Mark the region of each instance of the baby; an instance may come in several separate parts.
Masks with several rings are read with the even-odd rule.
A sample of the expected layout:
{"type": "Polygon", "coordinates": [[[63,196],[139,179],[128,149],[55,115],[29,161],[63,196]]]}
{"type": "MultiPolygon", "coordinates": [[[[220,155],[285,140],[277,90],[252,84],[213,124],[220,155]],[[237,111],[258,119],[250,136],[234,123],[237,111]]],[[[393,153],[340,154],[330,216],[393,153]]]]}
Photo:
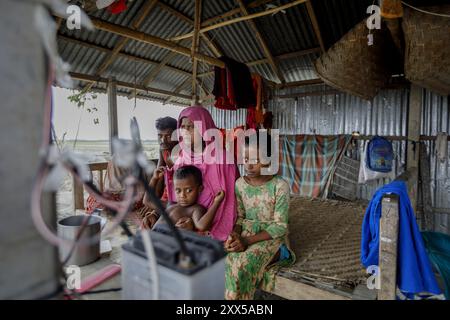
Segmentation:
{"type": "MultiPolygon", "coordinates": [[[[174,186],[177,203],[169,205],[166,210],[175,226],[179,228],[193,231],[202,232],[208,231],[210,228],[217,210],[224,198],[224,191],[219,191],[208,209],[197,203],[198,197],[203,189],[202,174],[200,170],[194,166],[183,166],[176,170],[174,174],[174,186]]],[[[161,217],[157,223],[160,223],[161,217]]]]}

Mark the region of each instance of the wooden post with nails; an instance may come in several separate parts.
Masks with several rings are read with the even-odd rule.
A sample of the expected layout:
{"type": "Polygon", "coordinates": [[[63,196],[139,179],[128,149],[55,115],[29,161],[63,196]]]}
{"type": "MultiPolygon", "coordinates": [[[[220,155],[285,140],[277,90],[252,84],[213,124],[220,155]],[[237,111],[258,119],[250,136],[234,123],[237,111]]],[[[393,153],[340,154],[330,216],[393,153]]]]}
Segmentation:
{"type": "Polygon", "coordinates": [[[397,256],[399,217],[399,203],[397,195],[389,194],[383,197],[380,222],[379,227],[379,271],[380,289],[378,295],[378,300],[396,300],[396,294],[397,256]]]}

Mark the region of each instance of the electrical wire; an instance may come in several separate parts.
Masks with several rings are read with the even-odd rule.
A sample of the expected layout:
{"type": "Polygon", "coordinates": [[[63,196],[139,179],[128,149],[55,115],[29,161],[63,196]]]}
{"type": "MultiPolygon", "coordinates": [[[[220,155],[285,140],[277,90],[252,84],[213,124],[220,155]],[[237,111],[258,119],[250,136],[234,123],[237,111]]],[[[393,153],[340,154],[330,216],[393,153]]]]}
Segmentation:
{"type": "MultiPolygon", "coordinates": [[[[177,229],[167,213],[160,199],[156,194],[154,190],[149,185],[146,180],[143,167],[139,163],[135,163],[134,173],[137,179],[141,182],[150,201],[154,204],[156,208],[156,212],[165,220],[172,232],[176,240],[179,244],[181,253],[180,262],[194,263],[195,261],[193,254],[188,250],[181,235],[179,230],[177,229]]],[[[135,153],[143,152],[142,141],[141,143],[139,127],[137,121],[135,117],[133,117],[130,124],[131,138],[135,146],[135,153]]]]}
{"type": "MultiPolygon", "coordinates": [[[[73,245],[75,241],[60,237],[54,232],[50,230],[43,219],[40,206],[42,193],[43,192],[44,178],[48,175],[49,167],[44,161],[39,167],[38,174],[33,184],[31,198],[31,212],[33,221],[37,229],[40,233],[47,241],[56,246],[63,245],[73,245]]],[[[123,201],[118,203],[103,198],[93,183],[89,182],[89,183],[84,182],[87,190],[100,203],[108,207],[113,207],[112,209],[118,212],[110,227],[103,232],[106,235],[112,232],[125,218],[129,213],[128,208],[130,208],[133,202],[133,197],[135,190],[135,185],[136,181],[131,177],[127,177],[128,182],[123,201]]],[[[100,241],[100,233],[89,238],[83,239],[77,243],[87,245],[100,241]]],[[[74,175],[75,179],[81,183],[83,182],[78,176],[76,170],[68,166],[69,171],[74,175]]]]}
{"type": "Polygon", "coordinates": [[[159,300],[159,276],[157,267],[157,263],[156,256],[151,238],[148,230],[142,230],[141,234],[143,242],[147,257],[147,261],[150,274],[152,278],[152,282],[151,280],[153,290],[153,294],[152,296],[153,300],[159,300]]]}
{"type": "Polygon", "coordinates": [[[81,295],[98,294],[102,293],[115,292],[120,291],[123,289],[121,288],[113,288],[109,289],[105,289],[93,290],[82,293],[81,294],[81,295]]]}
{"type": "Polygon", "coordinates": [[[432,12],[418,8],[407,3],[403,1],[402,0],[402,4],[403,4],[408,7],[412,9],[423,13],[426,14],[437,16],[441,17],[450,18],[450,14],[444,14],[432,12]]]}

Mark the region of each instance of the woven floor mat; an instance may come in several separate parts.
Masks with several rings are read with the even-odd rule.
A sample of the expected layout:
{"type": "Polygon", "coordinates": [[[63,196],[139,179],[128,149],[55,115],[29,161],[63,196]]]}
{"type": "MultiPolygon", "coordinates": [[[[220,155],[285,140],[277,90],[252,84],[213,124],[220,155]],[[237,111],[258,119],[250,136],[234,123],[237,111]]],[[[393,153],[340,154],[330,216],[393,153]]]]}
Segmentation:
{"type": "Polygon", "coordinates": [[[360,249],[361,227],[365,209],[362,204],[329,200],[322,200],[299,197],[292,197],[290,204],[290,215],[289,219],[290,239],[291,246],[297,256],[297,262],[292,268],[282,270],[324,280],[334,280],[341,282],[357,284],[363,281],[367,278],[365,271],[360,263],[360,249]]]}

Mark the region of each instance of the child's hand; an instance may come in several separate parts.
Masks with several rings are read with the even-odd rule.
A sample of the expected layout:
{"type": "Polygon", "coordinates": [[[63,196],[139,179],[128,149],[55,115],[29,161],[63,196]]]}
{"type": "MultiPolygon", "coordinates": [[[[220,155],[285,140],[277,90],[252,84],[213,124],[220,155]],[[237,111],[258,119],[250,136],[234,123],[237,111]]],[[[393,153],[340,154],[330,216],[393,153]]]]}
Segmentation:
{"type": "Polygon", "coordinates": [[[164,176],[165,168],[161,166],[154,170],[153,175],[153,179],[159,180],[163,178],[164,176]]]}
{"type": "Polygon", "coordinates": [[[159,217],[155,210],[153,210],[144,217],[142,221],[141,228],[145,229],[149,229],[153,228],[159,217]]]}
{"type": "Polygon", "coordinates": [[[220,190],[216,195],[214,199],[214,201],[218,202],[219,203],[223,201],[225,194],[223,190],[220,190]]]}
{"type": "Polygon", "coordinates": [[[175,225],[176,227],[181,229],[193,231],[194,229],[194,224],[191,218],[187,217],[182,217],[184,218],[180,218],[175,225]]]}

